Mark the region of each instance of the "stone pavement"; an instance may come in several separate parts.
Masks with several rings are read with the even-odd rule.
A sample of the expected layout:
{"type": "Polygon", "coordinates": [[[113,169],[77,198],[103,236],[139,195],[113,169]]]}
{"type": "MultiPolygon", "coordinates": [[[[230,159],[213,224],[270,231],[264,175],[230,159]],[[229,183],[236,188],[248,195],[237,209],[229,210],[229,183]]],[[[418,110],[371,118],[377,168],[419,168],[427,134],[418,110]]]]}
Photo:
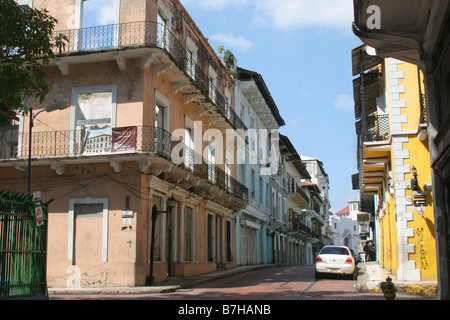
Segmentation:
{"type": "MultiPolygon", "coordinates": [[[[167,293],[182,289],[193,287],[214,280],[260,269],[278,266],[274,264],[269,265],[249,266],[240,266],[230,269],[225,269],[210,273],[188,277],[174,277],[165,282],[157,284],[153,286],[131,287],[114,287],[92,288],[48,288],[49,296],[56,295],[115,295],[138,294],[167,293]]],[[[355,285],[360,292],[374,292],[381,293],[380,283],[385,281],[388,276],[392,278],[392,281],[398,289],[397,294],[399,296],[403,294],[423,296],[428,299],[436,299],[436,282],[409,283],[403,282],[399,282],[396,276],[388,273],[386,269],[381,268],[380,264],[376,262],[368,262],[358,264],[358,276],[355,285]]]]}

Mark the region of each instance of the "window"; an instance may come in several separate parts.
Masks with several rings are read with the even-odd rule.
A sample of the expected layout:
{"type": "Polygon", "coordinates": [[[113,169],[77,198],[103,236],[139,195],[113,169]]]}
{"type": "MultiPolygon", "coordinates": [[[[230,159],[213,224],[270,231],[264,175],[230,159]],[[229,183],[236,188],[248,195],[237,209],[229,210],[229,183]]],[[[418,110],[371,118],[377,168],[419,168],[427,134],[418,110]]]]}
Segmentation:
{"type": "Polygon", "coordinates": [[[226,237],[227,255],[227,262],[229,263],[233,262],[232,249],[232,228],[231,221],[228,221],[227,219],[226,226],[226,233],[227,239],[226,237]]]}
{"type": "Polygon", "coordinates": [[[207,218],[207,261],[209,262],[213,262],[214,260],[214,216],[208,213],[207,218]]]}
{"type": "Polygon", "coordinates": [[[195,167],[194,165],[195,163],[194,153],[195,147],[194,141],[195,137],[194,132],[194,121],[188,117],[186,115],[185,120],[185,131],[184,144],[188,147],[184,151],[185,166],[191,170],[192,171],[194,171],[195,167]]]}
{"type": "Polygon", "coordinates": [[[118,43],[118,38],[117,25],[119,22],[119,14],[120,0],[103,0],[101,6],[105,11],[112,14],[105,15],[100,13],[98,3],[91,1],[77,0],[76,5],[75,14],[67,20],[67,26],[70,30],[71,28],[80,29],[77,35],[74,39],[74,47],[78,50],[94,50],[117,47],[118,43]],[[94,32],[92,27],[102,26],[102,32],[94,32]]]}
{"type": "Polygon", "coordinates": [[[230,121],[234,120],[231,118],[231,94],[229,89],[227,88],[225,88],[225,114],[226,118],[230,120],[230,121]]]}
{"type": "Polygon", "coordinates": [[[158,28],[157,32],[158,36],[157,42],[160,47],[168,49],[170,48],[170,34],[172,23],[172,19],[173,15],[171,13],[160,0],[158,0],[158,9],[157,18],[158,28]]]}
{"type": "Polygon", "coordinates": [[[262,206],[264,202],[263,201],[263,181],[261,176],[259,179],[259,202],[262,206]]]}
{"type": "Polygon", "coordinates": [[[275,190],[272,190],[272,216],[275,220],[277,217],[277,201],[276,194],[275,190]]]}
{"type": "Polygon", "coordinates": [[[231,161],[231,157],[228,152],[226,152],[225,161],[225,171],[226,175],[225,178],[225,182],[227,189],[231,190],[232,186],[231,183],[231,161]]]}
{"type": "Polygon", "coordinates": [[[116,99],[117,85],[104,85],[106,86],[78,87],[72,89],[72,104],[76,106],[71,111],[71,124],[72,136],[70,140],[72,153],[77,154],[84,154],[86,155],[107,152],[111,151],[112,134],[111,129],[115,127],[116,119],[116,99]],[[99,146],[98,139],[103,137],[105,144],[99,146]]]}
{"type": "Polygon", "coordinates": [[[282,199],[280,194],[278,194],[277,205],[278,208],[277,213],[277,220],[282,220],[282,199]]]}
{"type": "Polygon", "coordinates": [[[217,75],[213,68],[210,65],[209,70],[209,96],[213,103],[216,104],[217,104],[216,97],[217,99],[217,75]]]}
{"type": "Polygon", "coordinates": [[[250,144],[250,151],[255,152],[256,152],[256,134],[255,125],[255,121],[253,117],[250,117],[250,128],[249,132],[250,144]]]}
{"type": "Polygon", "coordinates": [[[169,114],[170,108],[170,100],[163,95],[157,90],[156,89],[155,96],[155,127],[165,129],[163,130],[169,131],[169,127],[170,121],[169,116],[171,115],[169,114]]]}
{"type": "Polygon", "coordinates": [[[254,169],[251,169],[251,196],[254,200],[255,196],[256,188],[255,171],[254,169]]]}
{"type": "Polygon", "coordinates": [[[208,178],[211,182],[216,183],[216,167],[215,165],[216,161],[216,157],[215,142],[214,141],[211,137],[207,148],[208,154],[208,178]]]}
{"type": "Polygon", "coordinates": [[[186,66],[188,75],[195,81],[196,79],[196,70],[197,56],[198,48],[190,37],[187,37],[186,42],[186,47],[188,55],[187,58],[187,64],[186,66]]]}
{"type": "Polygon", "coordinates": [[[186,206],[185,211],[185,261],[193,261],[193,250],[194,238],[193,240],[194,234],[194,222],[193,224],[194,215],[193,213],[194,209],[190,207],[186,206]]]}
{"type": "Polygon", "coordinates": [[[320,252],[321,255],[326,254],[347,255],[350,255],[349,251],[346,248],[342,247],[324,247],[320,252]]]}

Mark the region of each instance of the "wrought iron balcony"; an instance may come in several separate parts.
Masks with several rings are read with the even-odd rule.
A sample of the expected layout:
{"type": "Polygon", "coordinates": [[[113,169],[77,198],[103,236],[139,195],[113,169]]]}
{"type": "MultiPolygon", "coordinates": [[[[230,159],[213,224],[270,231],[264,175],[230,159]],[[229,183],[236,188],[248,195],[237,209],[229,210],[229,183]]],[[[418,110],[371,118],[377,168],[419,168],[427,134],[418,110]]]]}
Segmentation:
{"type": "Polygon", "coordinates": [[[382,115],[371,115],[366,117],[366,123],[365,142],[389,141],[390,137],[389,116],[386,114],[382,115]]]}
{"type": "Polygon", "coordinates": [[[420,124],[426,124],[428,123],[427,108],[426,94],[420,94],[420,124]]]}
{"type": "Polygon", "coordinates": [[[289,230],[293,231],[303,231],[306,235],[311,236],[312,232],[311,229],[302,222],[296,214],[295,216],[291,216],[291,223],[290,227],[293,228],[289,230]]]}
{"type": "MultiPolygon", "coordinates": [[[[191,172],[196,176],[243,200],[248,201],[248,188],[239,182],[215,164],[208,161],[174,137],[164,129],[150,126],[143,126],[139,127],[129,127],[135,131],[131,148],[126,151],[126,155],[153,154],[191,172]]],[[[95,157],[113,158],[116,154],[113,147],[114,137],[91,138],[95,135],[90,135],[86,129],[80,129],[72,131],[62,131],[36,132],[32,133],[33,146],[31,151],[32,159],[41,158],[59,160],[95,157]]],[[[13,162],[19,160],[27,160],[29,152],[28,147],[29,136],[27,132],[21,133],[16,129],[0,130],[0,162],[13,162]]],[[[116,153],[122,154],[123,150],[116,153]]]]}
{"type": "Polygon", "coordinates": [[[61,34],[65,37],[64,48],[54,53],[60,57],[75,55],[85,55],[89,53],[94,53],[119,50],[141,48],[155,48],[163,50],[175,64],[180,71],[184,73],[209,102],[216,106],[218,110],[227,121],[236,129],[248,130],[246,126],[232,108],[230,104],[214,84],[206,72],[193,60],[191,55],[184,47],[178,39],[164,26],[156,22],[145,21],[141,22],[132,22],[61,31],[54,31],[54,37],[61,34]]]}

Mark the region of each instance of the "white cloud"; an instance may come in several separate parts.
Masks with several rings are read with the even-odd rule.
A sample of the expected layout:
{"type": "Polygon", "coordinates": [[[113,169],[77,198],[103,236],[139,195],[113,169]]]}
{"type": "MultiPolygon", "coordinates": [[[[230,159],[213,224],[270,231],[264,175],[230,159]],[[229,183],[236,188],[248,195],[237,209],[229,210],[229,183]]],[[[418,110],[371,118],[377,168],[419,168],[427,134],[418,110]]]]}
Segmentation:
{"type": "Polygon", "coordinates": [[[351,32],[351,24],[353,20],[353,0],[213,0],[182,0],[182,4],[196,6],[205,9],[211,9],[222,10],[226,8],[244,8],[248,10],[249,20],[253,22],[254,27],[270,26],[278,29],[289,30],[308,27],[319,27],[338,28],[347,32],[351,32]]]}
{"type": "Polygon", "coordinates": [[[351,111],[354,109],[354,101],[353,97],[350,96],[345,94],[341,94],[337,96],[334,101],[334,107],[339,110],[346,112],[351,111]]]}
{"type": "Polygon", "coordinates": [[[209,37],[210,39],[219,42],[222,46],[223,44],[226,49],[233,49],[235,51],[240,51],[245,52],[249,50],[254,46],[253,42],[241,36],[236,36],[231,33],[216,33],[209,37]]]}
{"type": "Polygon", "coordinates": [[[310,27],[328,27],[339,28],[345,30],[350,30],[353,19],[353,4],[351,0],[283,0],[261,0],[257,2],[257,12],[270,18],[274,27],[281,29],[286,29],[310,27]]]}
{"type": "Polygon", "coordinates": [[[194,5],[200,7],[204,9],[217,9],[215,10],[223,9],[228,6],[237,7],[244,7],[248,5],[251,1],[252,0],[181,0],[182,4],[185,6],[190,5],[194,5]]]}
{"type": "Polygon", "coordinates": [[[91,25],[104,25],[111,24],[115,23],[116,10],[115,5],[115,0],[99,0],[97,1],[86,1],[84,4],[84,10],[86,10],[88,15],[88,19],[95,19],[95,21],[91,21],[91,25]]]}

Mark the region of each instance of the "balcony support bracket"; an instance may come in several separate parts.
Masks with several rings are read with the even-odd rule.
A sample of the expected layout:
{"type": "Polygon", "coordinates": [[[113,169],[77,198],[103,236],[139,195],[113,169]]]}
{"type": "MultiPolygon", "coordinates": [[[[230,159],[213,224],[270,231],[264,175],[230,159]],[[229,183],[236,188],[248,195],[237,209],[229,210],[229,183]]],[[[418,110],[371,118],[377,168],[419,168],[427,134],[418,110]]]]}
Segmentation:
{"type": "Polygon", "coordinates": [[[145,173],[149,167],[150,167],[152,163],[152,159],[144,159],[139,161],[139,168],[140,172],[145,173]]]}
{"type": "Polygon", "coordinates": [[[119,53],[114,53],[114,57],[120,70],[126,70],[126,58],[122,55],[119,53]]]}
{"type": "Polygon", "coordinates": [[[60,176],[64,174],[65,170],[65,164],[60,162],[51,162],[51,169],[55,170],[56,174],[60,176]]]}
{"type": "Polygon", "coordinates": [[[141,68],[144,69],[148,69],[152,63],[155,58],[155,55],[153,53],[149,53],[148,55],[142,57],[141,60],[141,68]]]}
{"type": "Polygon", "coordinates": [[[153,69],[152,70],[153,77],[157,77],[161,74],[165,72],[169,69],[170,69],[170,64],[160,63],[152,66],[153,69]]]}
{"type": "Polygon", "coordinates": [[[115,159],[111,159],[110,161],[110,165],[114,170],[116,173],[120,173],[122,170],[122,162],[119,161],[115,159]]]}
{"type": "Polygon", "coordinates": [[[25,164],[19,163],[14,163],[14,167],[15,169],[23,172],[26,171],[27,167],[26,162],[25,164]]]}
{"type": "Polygon", "coordinates": [[[62,74],[66,76],[69,75],[69,65],[68,63],[63,61],[60,59],[56,59],[55,62],[58,67],[60,70],[62,74]]]}
{"type": "Polygon", "coordinates": [[[172,92],[174,94],[175,94],[189,86],[189,84],[185,82],[173,82],[172,84],[171,82],[172,92]]]}
{"type": "Polygon", "coordinates": [[[187,104],[191,102],[196,98],[198,97],[198,94],[183,94],[183,104],[187,104]]]}

